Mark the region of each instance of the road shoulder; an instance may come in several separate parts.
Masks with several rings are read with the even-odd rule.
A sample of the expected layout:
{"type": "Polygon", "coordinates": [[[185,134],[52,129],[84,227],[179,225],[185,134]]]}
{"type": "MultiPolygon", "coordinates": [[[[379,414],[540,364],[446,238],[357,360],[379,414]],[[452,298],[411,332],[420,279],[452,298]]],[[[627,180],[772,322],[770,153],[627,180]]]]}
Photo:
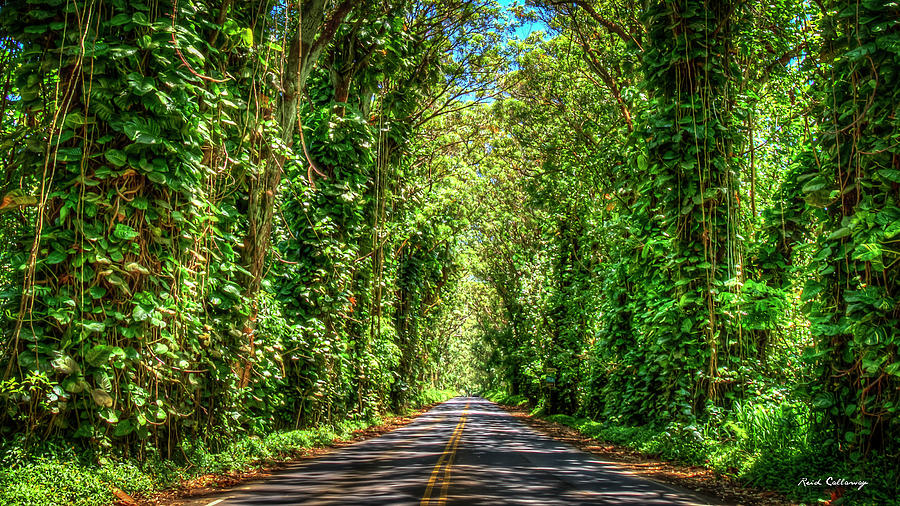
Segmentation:
{"type": "Polygon", "coordinates": [[[621,446],[602,442],[584,435],[571,427],[530,415],[528,411],[521,407],[497,404],[505,411],[530,427],[552,438],[569,444],[602,460],[614,463],[633,474],[671,486],[713,498],[725,503],[757,506],[786,505],[797,504],[777,493],[743,486],[733,478],[716,473],[710,469],[698,466],[690,466],[657,459],[621,446]]]}
{"type": "Polygon", "coordinates": [[[240,490],[254,483],[268,479],[279,472],[306,461],[326,455],[346,446],[381,436],[411,423],[417,418],[432,409],[436,404],[420,407],[407,415],[388,417],[383,424],[356,431],[351,438],[335,440],[330,445],[310,448],[288,458],[263,462],[253,469],[217,474],[204,475],[182,482],[176,487],[142,498],[134,498],[132,502],[120,501],[118,505],[167,506],[183,506],[199,504],[205,504],[214,497],[233,490],[240,490]]]}

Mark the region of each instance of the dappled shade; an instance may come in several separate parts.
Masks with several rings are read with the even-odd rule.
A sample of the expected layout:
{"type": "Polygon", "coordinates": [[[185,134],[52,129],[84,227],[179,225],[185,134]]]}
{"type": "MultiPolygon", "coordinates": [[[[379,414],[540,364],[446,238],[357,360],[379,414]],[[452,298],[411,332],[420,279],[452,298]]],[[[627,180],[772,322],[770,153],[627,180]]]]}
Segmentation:
{"type": "MultiPolygon", "coordinates": [[[[598,462],[589,455],[534,431],[491,403],[479,398],[455,398],[430,411],[411,424],[379,438],[355,444],[316,459],[279,472],[271,478],[242,490],[203,498],[207,502],[224,499],[221,505],[260,506],[270,504],[360,504],[399,505],[420,503],[433,470],[462,414],[466,413],[466,421],[450,470],[445,504],[516,504],[529,505],[586,504],[683,505],[716,504],[707,499],[629,474],[608,463],[598,462]]],[[[443,504],[435,493],[433,504],[443,504]]]]}

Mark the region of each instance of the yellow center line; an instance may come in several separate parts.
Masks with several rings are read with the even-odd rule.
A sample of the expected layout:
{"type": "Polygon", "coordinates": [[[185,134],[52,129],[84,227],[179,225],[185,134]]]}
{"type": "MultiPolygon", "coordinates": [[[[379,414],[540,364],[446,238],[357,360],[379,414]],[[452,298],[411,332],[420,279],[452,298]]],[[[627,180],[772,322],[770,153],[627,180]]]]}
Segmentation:
{"type": "Polygon", "coordinates": [[[424,495],[422,500],[421,505],[425,505],[430,504],[432,491],[441,472],[446,462],[448,462],[452,451],[463,426],[465,422],[465,415],[462,415],[459,422],[452,433],[450,439],[447,444],[436,465],[432,472],[424,495]]]}
{"type": "Polygon", "coordinates": [[[432,472],[425,492],[420,502],[420,506],[440,505],[446,503],[447,492],[450,480],[450,471],[466,421],[469,404],[467,403],[460,417],[460,419],[432,472]],[[441,490],[440,495],[436,498],[431,497],[435,486],[443,471],[443,476],[441,480],[441,490]]]}
{"type": "MultiPolygon", "coordinates": [[[[440,497],[438,504],[444,504],[446,501],[448,488],[450,482],[451,470],[462,433],[463,426],[460,429],[453,447],[451,450],[449,458],[445,467],[443,480],[440,497]]],[[[464,413],[461,418],[464,427],[465,423],[466,417],[464,413]]]]}

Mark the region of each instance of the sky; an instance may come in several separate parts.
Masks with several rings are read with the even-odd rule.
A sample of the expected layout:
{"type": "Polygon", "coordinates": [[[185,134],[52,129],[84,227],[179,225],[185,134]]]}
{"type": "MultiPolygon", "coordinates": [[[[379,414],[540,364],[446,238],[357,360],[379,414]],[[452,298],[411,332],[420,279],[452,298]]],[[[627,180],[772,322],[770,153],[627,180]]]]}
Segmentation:
{"type": "MultiPolygon", "coordinates": [[[[527,22],[522,26],[517,28],[515,34],[520,39],[525,39],[530,33],[547,29],[545,24],[540,22],[527,22]]],[[[498,0],[500,5],[507,9],[514,4],[523,4],[522,0],[498,0]]]]}
{"type": "MultiPolygon", "coordinates": [[[[514,36],[513,37],[522,40],[528,37],[532,32],[539,31],[546,31],[547,27],[545,23],[541,22],[527,22],[516,28],[514,36]]],[[[500,5],[507,10],[512,6],[516,4],[522,5],[523,0],[497,0],[500,5]]],[[[477,99],[475,94],[465,94],[459,98],[463,101],[473,101],[477,99]]],[[[487,103],[493,102],[493,98],[481,99],[487,103]]],[[[509,15],[510,21],[516,20],[511,13],[509,15]]]]}

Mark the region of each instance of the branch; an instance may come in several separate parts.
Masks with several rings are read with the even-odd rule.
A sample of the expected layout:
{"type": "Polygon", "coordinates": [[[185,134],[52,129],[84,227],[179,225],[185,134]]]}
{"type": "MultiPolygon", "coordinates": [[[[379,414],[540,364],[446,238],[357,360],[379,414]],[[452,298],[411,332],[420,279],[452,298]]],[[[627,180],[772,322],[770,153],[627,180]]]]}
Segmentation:
{"type": "Polygon", "coordinates": [[[321,51],[333,38],[337,30],[346,17],[358,2],[355,0],[346,0],[336,8],[330,17],[325,23],[319,36],[310,49],[308,54],[312,56],[321,51]]]}
{"type": "Polygon", "coordinates": [[[636,38],[621,27],[615,23],[601,16],[590,4],[583,0],[557,0],[548,2],[552,5],[561,6],[571,4],[581,7],[587,14],[599,24],[618,36],[626,43],[631,42],[637,45],[639,49],[643,51],[643,48],[636,38]]]}
{"type": "Polygon", "coordinates": [[[807,41],[803,41],[797,46],[789,50],[783,54],[776,60],[767,66],[765,71],[766,73],[765,77],[767,78],[769,74],[777,65],[786,66],[792,58],[798,57],[801,52],[807,48],[807,41]]]}
{"type": "Polygon", "coordinates": [[[620,109],[628,127],[629,132],[633,131],[633,125],[629,108],[621,95],[620,89],[617,83],[613,77],[601,63],[597,58],[595,52],[579,34],[579,39],[586,56],[588,57],[588,64],[598,75],[607,87],[619,105],[620,109]]]}
{"type": "Polygon", "coordinates": [[[216,42],[225,21],[227,13],[233,0],[223,0],[222,4],[220,7],[219,13],[215,22],[216,26],[208,41],[210,45],[215,45],[216,42]]]}

